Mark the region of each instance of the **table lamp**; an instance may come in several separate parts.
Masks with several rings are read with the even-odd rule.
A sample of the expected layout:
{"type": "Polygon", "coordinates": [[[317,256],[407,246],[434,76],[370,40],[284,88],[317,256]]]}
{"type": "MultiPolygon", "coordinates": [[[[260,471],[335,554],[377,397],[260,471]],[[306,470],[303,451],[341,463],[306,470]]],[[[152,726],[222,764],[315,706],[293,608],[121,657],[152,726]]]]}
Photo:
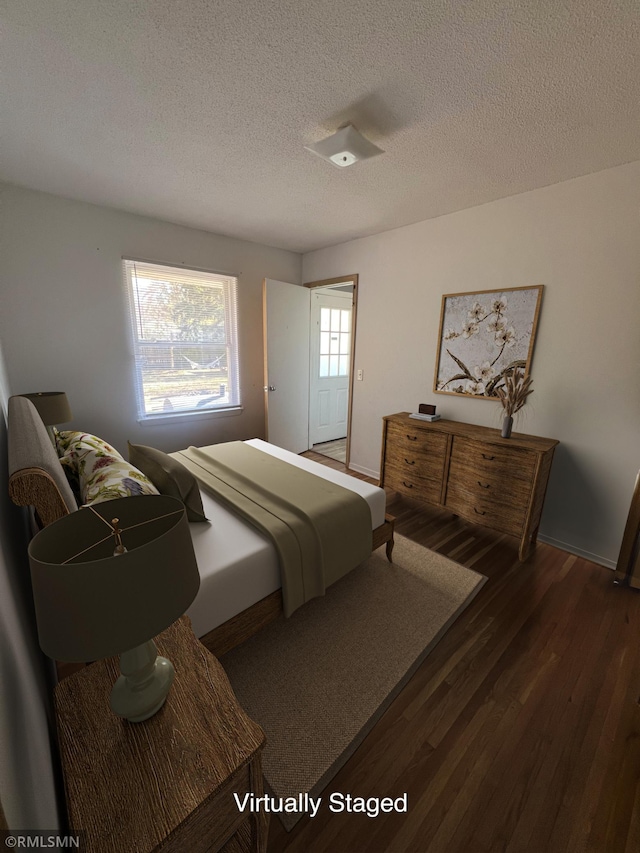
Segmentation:
{"type": "Polygon", "coordinates": [[[19,395],[30,400],[36,408],[48,430],[51,439],[55,448],[55,439],[53,427],[55,425],[71,421],[73,417],[67,397],[66,392],[38,392],[19,395]]]}
{"type": "Polygon", "coordinates": [[[163,705],[173,680],[174,670],[169,660],[158,656],[153,639],[182,615],[194,599],[201,583],[184,505],[176,498],[160,495],[146,495],[116,499],[87,506],[48,525],[33,538],[29,546],[29,557],[40,646],[47,655],[60,661],[91,661],[120,654],[120,676],[112,689],[110,705],[113,712],[132,722],[140,722],[154,715],[163,705]]]}

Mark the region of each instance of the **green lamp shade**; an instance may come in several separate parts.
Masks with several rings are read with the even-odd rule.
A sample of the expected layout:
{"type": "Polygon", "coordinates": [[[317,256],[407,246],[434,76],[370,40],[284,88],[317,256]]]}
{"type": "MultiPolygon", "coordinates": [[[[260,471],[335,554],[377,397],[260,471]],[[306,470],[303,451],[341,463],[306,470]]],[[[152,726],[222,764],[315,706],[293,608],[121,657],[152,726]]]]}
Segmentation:
{"type": "Polygon", "coordinates": [[[65,392],[38,392],[19,395],[30,400],[36,408],[46,426],[52,426],[57,424],[66,423],[72,420],[72,412],[65,392]]]}
{"type": "Polygon", "coordinates": [[[29,556],[40,645],[47,655],[61,661],[91,661],[121,653],[144,643],[160,633],[182,615],[194,599],[199,587],[200,579],[184,505],[177,499],[161,495],[147,495],[117,499],[82,508],[56,521],[38,533],[29,544],[29,556]],[[126,552],[113,555],[117,542],[112,527],[119,528],[126,552]]]}

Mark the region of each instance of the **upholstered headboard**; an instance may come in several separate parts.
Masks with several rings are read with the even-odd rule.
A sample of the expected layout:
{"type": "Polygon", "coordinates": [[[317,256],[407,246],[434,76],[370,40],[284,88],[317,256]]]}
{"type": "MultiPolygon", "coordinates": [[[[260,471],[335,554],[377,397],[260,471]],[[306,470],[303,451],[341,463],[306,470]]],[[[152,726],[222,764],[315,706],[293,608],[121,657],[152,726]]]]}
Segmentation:
{"type": "Polygon", "coordinates": [[[13,396],[8,401],[8,439],[9,493],[13,502],[19,505],[34,507],[43,527],[78,508],[75,499],[42,419],[33,405],[26,397],[13,396]]]}

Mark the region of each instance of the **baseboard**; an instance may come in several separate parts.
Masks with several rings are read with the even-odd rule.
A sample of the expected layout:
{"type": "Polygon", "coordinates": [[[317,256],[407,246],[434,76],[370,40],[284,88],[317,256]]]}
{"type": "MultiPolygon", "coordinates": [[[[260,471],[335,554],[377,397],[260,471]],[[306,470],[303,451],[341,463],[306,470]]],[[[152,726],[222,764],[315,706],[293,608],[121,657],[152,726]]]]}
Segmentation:
{"type": "Polygon", "coordinates": [[[369,476],[379,482],[380,472],[360,466],[350,462],[349,464],[349,468],[357,472],[369,476]]]}
{"type": "Polygon", "coordinates": [[[540,541],[581,557],[610,569],[615,570],[616,566],[615,562],[601,556],[553,538],[542,534],[538,534],[537,540],[540,541]]]}

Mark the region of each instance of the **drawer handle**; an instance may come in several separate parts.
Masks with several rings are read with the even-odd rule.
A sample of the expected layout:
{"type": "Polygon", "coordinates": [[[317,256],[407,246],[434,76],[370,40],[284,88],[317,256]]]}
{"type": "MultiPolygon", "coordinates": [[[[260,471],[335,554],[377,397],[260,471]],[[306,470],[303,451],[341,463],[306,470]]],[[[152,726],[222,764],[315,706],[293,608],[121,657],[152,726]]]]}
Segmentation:
{"type": "Polygon", "coordinates": [[[403,481],[403,485],[408,488],[413,488],[413,484],[408,483],[405,481],[403,481]]]}
{"type": "Polygon", "coordinates": [[[406,457],[404,462],[410,465],[415,465],[415,461],[413,460],[408,460],[406,457]]]}
{"type": "Polygon", "coordinates": [[[474,506],[474,512],[477,514],[481,515],[485,515],[486,513],[485,511],[481,511],[477,510],[474,506]]]}
{"type": "Polygon", "coordinates": [[[412,436],[407,434],[407,436],[406,436],[408,440],[415,441],[417,440],[417,436],[412,436]]]}
{"type": "Polygon", "coordinates": [[[495,457],[492,455],[487,455],[484,453],[482,453],[482,457],[487,460],[494,460],[495,457]]]}
{"type": "Polygon", "coordinates": [[[479,486],[480,486],[483,488],[488,489],[490,488],[490,484],[484,484],[480,481],[477,481],[479,486]]]}

